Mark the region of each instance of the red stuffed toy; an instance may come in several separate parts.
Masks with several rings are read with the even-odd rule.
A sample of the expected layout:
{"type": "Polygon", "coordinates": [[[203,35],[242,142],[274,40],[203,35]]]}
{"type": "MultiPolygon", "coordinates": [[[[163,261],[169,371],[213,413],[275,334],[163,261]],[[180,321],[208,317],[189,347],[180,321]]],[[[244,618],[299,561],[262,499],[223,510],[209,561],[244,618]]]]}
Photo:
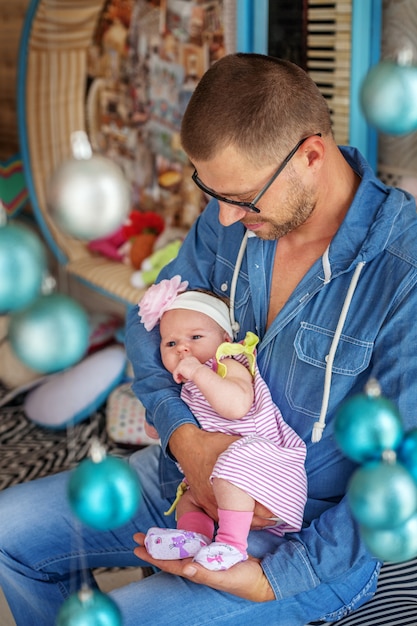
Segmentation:
{"type": "Polygon", "coordinates": [[[111,259],[129,264],[135,269],[139,269],[144,259],[148,257],[152,253],[154,244],[157,237],[163,232],[165,225],[163,218],[158,214],[151,212],[144,212],[137,210],[133,210],[130,214],[127,220],[116,232],[109,236],[88,242],[88,248],[92,251],[97,252],[111,259]]]}

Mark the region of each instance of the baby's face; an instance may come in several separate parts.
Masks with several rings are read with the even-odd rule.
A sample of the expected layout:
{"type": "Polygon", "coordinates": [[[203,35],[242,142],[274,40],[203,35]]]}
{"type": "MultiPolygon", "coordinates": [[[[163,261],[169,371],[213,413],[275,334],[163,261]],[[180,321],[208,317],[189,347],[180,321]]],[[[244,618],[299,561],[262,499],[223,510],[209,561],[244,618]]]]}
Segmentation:
{"type": "Polygon", "coordinates": [[[195,356],[202,364],[215,355],[217,348],[222,342],[230,340],[226,332],[210,317],[202,313],[181,309],[175,309],[164,313],[160,322],[160,332],[161,338],[160,349],[162,361],[166,369],[172,373],[180,360],[188,356],[195,356]]]}

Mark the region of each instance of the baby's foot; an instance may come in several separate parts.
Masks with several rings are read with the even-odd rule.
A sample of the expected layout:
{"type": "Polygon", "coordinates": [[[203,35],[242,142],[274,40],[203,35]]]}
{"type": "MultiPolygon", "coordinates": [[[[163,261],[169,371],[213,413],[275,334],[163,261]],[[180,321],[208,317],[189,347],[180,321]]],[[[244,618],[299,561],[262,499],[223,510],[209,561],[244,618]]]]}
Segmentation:
{"type": "Polygon", "coordinates": [[[204,535],[196,532],[177,529],[167,529],[152,527],[147,532],[144,543],[149,554],[156,559],[172,560],[181,559],[194,556],[203,547],[209,545],[210,539],[204,535]]]}
{"type": "Polygon", "coordinates": [[[214,571],[225,570],[240,562],[247,560],[248,557],[246,553],[243,553],[233,546],[223,543],[213,542],[200,550],[194,558],[194,561],[202,565],[207,569],[214,571]]]}

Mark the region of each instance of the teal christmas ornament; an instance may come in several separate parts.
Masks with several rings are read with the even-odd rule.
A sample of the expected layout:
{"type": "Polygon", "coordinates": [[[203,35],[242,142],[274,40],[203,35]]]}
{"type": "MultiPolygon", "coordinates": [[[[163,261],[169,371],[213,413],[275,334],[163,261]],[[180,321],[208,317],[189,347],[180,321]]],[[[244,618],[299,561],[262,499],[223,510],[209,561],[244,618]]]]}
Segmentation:
{"type": "Polygon", "coordinates": [[[402,135],[417,130],[417,67],[411,64],[410,56],[406,54],[403,60],[400,55],[399,61],[384,60],[371,68],[362,85],[360,95],[360,101],[365,116],[369,123],[381,132],[394,135],[402,135]]]}
{"type": "Polygon", "coordinates": [[[56,626],[122,626],[122,617],[119,609],[113,600],[108,596],[97,590],[92,590],[88,587],[84,587],[77,593],[70,596],[63,604],[57,617],[56,626]]]}
{"type": "Polygon", "coordinates": [[[394,461],[388,462],[383,460],[370,462],[355,471],[348,485],[348,500],[353,516],[360,524],[368,528],[380,530],[394,528],[403,524],[417,511],[417,486],[410,473],[401,464],[394,461]]]}
{"type": "Polygon", "coordinates": [[[367,547],[371,553],[382,561],[393,562],[403,562],[411,559],[417,557],[417,512],[402,524],[393,528],[378,530],[365,527],[361,527],[361,535],[367,547]]]}
{"type": "Polygon", "coordinates": [[[44,275],[47,269],[46,253],[43,245],[38,237],[26,227],[16,224],[8,224],[0,227],[0,315],[7,314],[28,306],[40,293],[44,275]]]}
{"type": "Polygon", "coordinates": [[[386,450],[396,450],[402,440],[404,432],[401,416],[395,406],[388,400],[380,396],[380,388],[376,381],[371,380],[366,387],[364,394],[355,395],[342,404],[336,415],[334,430],[336,441],[345,455],[356,462],[362,463],[375,459],[380,459],[382,454],[386,450]]]}
{"type": "Polygon", "coordinates": [[[106,455],[103,449],[99,443],[93,441],[91,453],[92,458],[83,460],[77,468],[73,471],[69,481],[68,490],[69,502],[74,513],[84,524],[99,530],[110,530],[121,526],[129,521],[137,512],[141,498],[141,489],[137,475],[129,465],[122,459],[106,455]]]}
{"type": "Polygon", "coordinates": [[[84,355],[87,349],[90,332],[88,317],[83,308],[74,299],[62,294],[52,293],[48,295],[42,295],[26,308],[11,315],[9,327],[9,339],[16,356],[25,364],[33,370],[46,374],[55,372],[71,366],[78,362],[84,355]]]}
{"type": "Polygon", "coordinates": [[[417,483],[417,428],[411,430],[406,433],[400,447],[398,451],[398,458],[408,470],[413,477],[417,483]]]}

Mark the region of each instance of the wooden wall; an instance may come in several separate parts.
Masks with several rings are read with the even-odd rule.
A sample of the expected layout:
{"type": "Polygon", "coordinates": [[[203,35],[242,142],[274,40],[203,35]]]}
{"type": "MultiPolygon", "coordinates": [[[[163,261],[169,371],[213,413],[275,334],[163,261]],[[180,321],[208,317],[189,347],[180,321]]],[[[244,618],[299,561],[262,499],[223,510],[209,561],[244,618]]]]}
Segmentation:
{"type": "Polygon", "coordinates": [[[29,0],[0,0],[0,22],[1,26],[0,45],[0,56],[1,60],[0,67],[0,161],[5,161],[19,151],[17,116],[17,100],[16,96],[17,86],[16,82],[17,74],[17,62],[21,31],[23,24],[29,0]]]}

